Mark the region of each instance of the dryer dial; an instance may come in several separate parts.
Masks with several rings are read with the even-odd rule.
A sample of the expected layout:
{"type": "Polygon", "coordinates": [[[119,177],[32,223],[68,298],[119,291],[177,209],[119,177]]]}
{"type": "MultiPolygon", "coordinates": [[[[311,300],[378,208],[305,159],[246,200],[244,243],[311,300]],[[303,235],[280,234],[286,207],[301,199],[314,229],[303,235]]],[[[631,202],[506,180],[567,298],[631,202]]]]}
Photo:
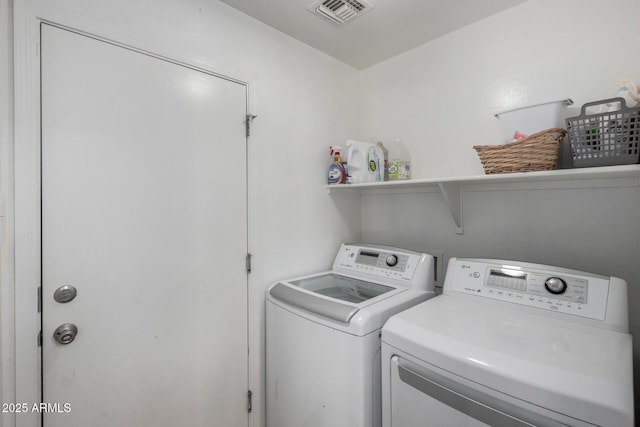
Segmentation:
{"type": "Polygon", "coordinates": [[[545,287],[550,293],[558,295],[563,293],[567,290],[567,286],[566,282],[562,279],[557,277],[550,277],[545,282],[545,287]]]}
{"type": "Polygon", "coordinates": [[[391,267],[395,266],[398,262],[398,258],[397,256],[392,254],[392,255],[387,256],[386,260],[386,264],[391,267]]]}

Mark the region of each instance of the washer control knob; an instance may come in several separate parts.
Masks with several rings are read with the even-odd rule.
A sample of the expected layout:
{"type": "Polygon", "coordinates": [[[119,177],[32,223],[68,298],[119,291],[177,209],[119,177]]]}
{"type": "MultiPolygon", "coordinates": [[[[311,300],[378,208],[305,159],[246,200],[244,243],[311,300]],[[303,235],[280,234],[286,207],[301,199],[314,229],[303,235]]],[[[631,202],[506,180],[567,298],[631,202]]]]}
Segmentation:
{"type": "Polygon", "coordinates": [[[395,255],[389,255],[386,259],[386,264],[391,267],[397,265],[398,261],[398,257],[395,255]]]}
{"type": "Polygon", "coordinates": [[[545,282],[545,287],[550,293],[555,294],[561,294],[565,292],[567,288],[567,284],[563,279],[556,277],[550,277],[545,282]]]}

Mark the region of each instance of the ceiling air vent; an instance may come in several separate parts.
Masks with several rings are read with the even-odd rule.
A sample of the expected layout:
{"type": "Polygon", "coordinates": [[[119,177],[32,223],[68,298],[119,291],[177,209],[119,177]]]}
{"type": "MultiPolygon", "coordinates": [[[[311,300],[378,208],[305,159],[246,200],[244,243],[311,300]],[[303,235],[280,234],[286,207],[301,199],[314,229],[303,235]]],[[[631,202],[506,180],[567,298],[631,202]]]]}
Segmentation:
{"type": "Polygon", "coordinates": [[[320,16],[332,23],[338,25],[342,25],[371,10],[374,6],[362,0],[321,0],[315,2],[309,6],[308,10],[315,14],[320,16]]]}

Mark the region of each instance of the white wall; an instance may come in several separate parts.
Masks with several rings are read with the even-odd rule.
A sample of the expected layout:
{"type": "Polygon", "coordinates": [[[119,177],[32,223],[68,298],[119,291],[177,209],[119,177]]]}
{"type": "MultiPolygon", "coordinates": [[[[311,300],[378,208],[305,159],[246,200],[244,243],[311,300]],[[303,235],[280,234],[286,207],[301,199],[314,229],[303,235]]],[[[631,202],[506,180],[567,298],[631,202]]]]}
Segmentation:
{"type": "MultiPolygon", "coordinates": [[[[503,110],[571,97],[576,103],[568,115],[578,115],[582,103],[614,96],[617,89],[615,77],[627,77],[640,84],[640,57],[635,46],[640,38],[640,2],[633,0],[615,0],[604,2],[593,0],[531,0],[523,4],[419,47],[361,72],[361,118],[360,138],[379,137],[386,141],[401,137],[411,148],[415,176],[420,178],[482,174],[482,168],[472,145],[477,144],[496,144],[502,141],[500,122],[492,115],[503,110]]],[[[634,335],[636,366],[640,360],[640,312],[635,309],[640,302],[640,189],[636,183],[615,188],[587,188],[492,191],[467,191],[463,197],[464,235],[458,235],[440,194],[362,195],[362,231],[364,240],[423,249],[443,250],[446,258],[453,256],[486,257],[527,260],[623,277],[629,284],[631,330],[634,335]]],[[[636,368],[636,391],[640,374],[636,368]]]]}
{"type": "MultiPolygon", "coordinates": [[[[255,399],[251,425],[260,425],[263,415],[264,291],[274,280],[329,268],[339,242],[356,239],[360,236],[357,200],[334,204],[324,190],[328,161],[328,147],[342,142],[357,133],[357,122],[351,113],[356,110],[358,94],[358,71],[256,21],[222,3],[212,0],[136,0],[92,1],[80,0],[29,0],[30,4],[49,17],[58,16],[68,25],[112,39],[249,82],[251,93],[251,112],[258,115],[253,124],[249,150],[250,251],[253,255],[253,268],[249,279],[250,293],[251,362],[250,371],[255,399]]],[[[226,158],[221,151],[220,162],[244,161],[226,158]]],[[[8,281],[3,281],[3,289],[10,289],[8,281]]],[[[18,313],[18,321],[23,317],[31,314],[18,313]]]]}
{"type": "MultiPolygon", "coordinates": [[[[12,156],[11,143],[13,136],[13,129],[11,124],[13,119],[12,108],[13,99],[12,74],[12,40],[11,5],[8,0],[0,0],[0,76],[4,76],[0,81],[0,284],[12,282],[12,270],[13,258],[11,253],[12,229],[11,217],[7,215],[7,208],[11,203],[7,198],[10,194],[5,190],[12,186],[12,167],[11,160],[12,156]]],[[[15,398],[12,387],[6,386],[14,381],[13,342],[14,337],[11,328],[0,327],[0,393],[1,402],[14,402],[15,398]]],[[[0,286],[0,325],[11,325],[13,321],[13,289],[9,286],[0,286]]],[[[8,426],[13,423],[15,416],[9,413],[1,413],[0,418],[0,426],[8,426]]]]}

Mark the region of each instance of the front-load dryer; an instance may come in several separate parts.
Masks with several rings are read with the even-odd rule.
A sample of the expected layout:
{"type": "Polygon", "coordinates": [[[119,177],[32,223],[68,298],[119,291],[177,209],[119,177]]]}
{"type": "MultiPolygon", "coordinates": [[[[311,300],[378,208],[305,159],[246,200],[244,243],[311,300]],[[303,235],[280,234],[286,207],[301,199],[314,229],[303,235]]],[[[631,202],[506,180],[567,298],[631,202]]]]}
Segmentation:
{"type": "Polygon", "coordinates": [[[628,330],[627,284],[621,279],[544,265],[510,261],[452,258],[449,263],[442,295],[411,308],[389,319],[382,332],[383,384],[383,427],[445,426],[600,426],[632,427],[634,422],[632,371],[632,340],[628,330]]]}
{"type": "Polygon", "coordinates": [[[434,296],[435,274],[435,260],[431,255],[393,247],[363,244],[342,244],[335,258],[332,270],[303,277],[277,282],[269,288],[266,298],[266,373],[267,427],[375,427],[381,424],[380,351],[380,330],[390,316],[434,296]]]}

